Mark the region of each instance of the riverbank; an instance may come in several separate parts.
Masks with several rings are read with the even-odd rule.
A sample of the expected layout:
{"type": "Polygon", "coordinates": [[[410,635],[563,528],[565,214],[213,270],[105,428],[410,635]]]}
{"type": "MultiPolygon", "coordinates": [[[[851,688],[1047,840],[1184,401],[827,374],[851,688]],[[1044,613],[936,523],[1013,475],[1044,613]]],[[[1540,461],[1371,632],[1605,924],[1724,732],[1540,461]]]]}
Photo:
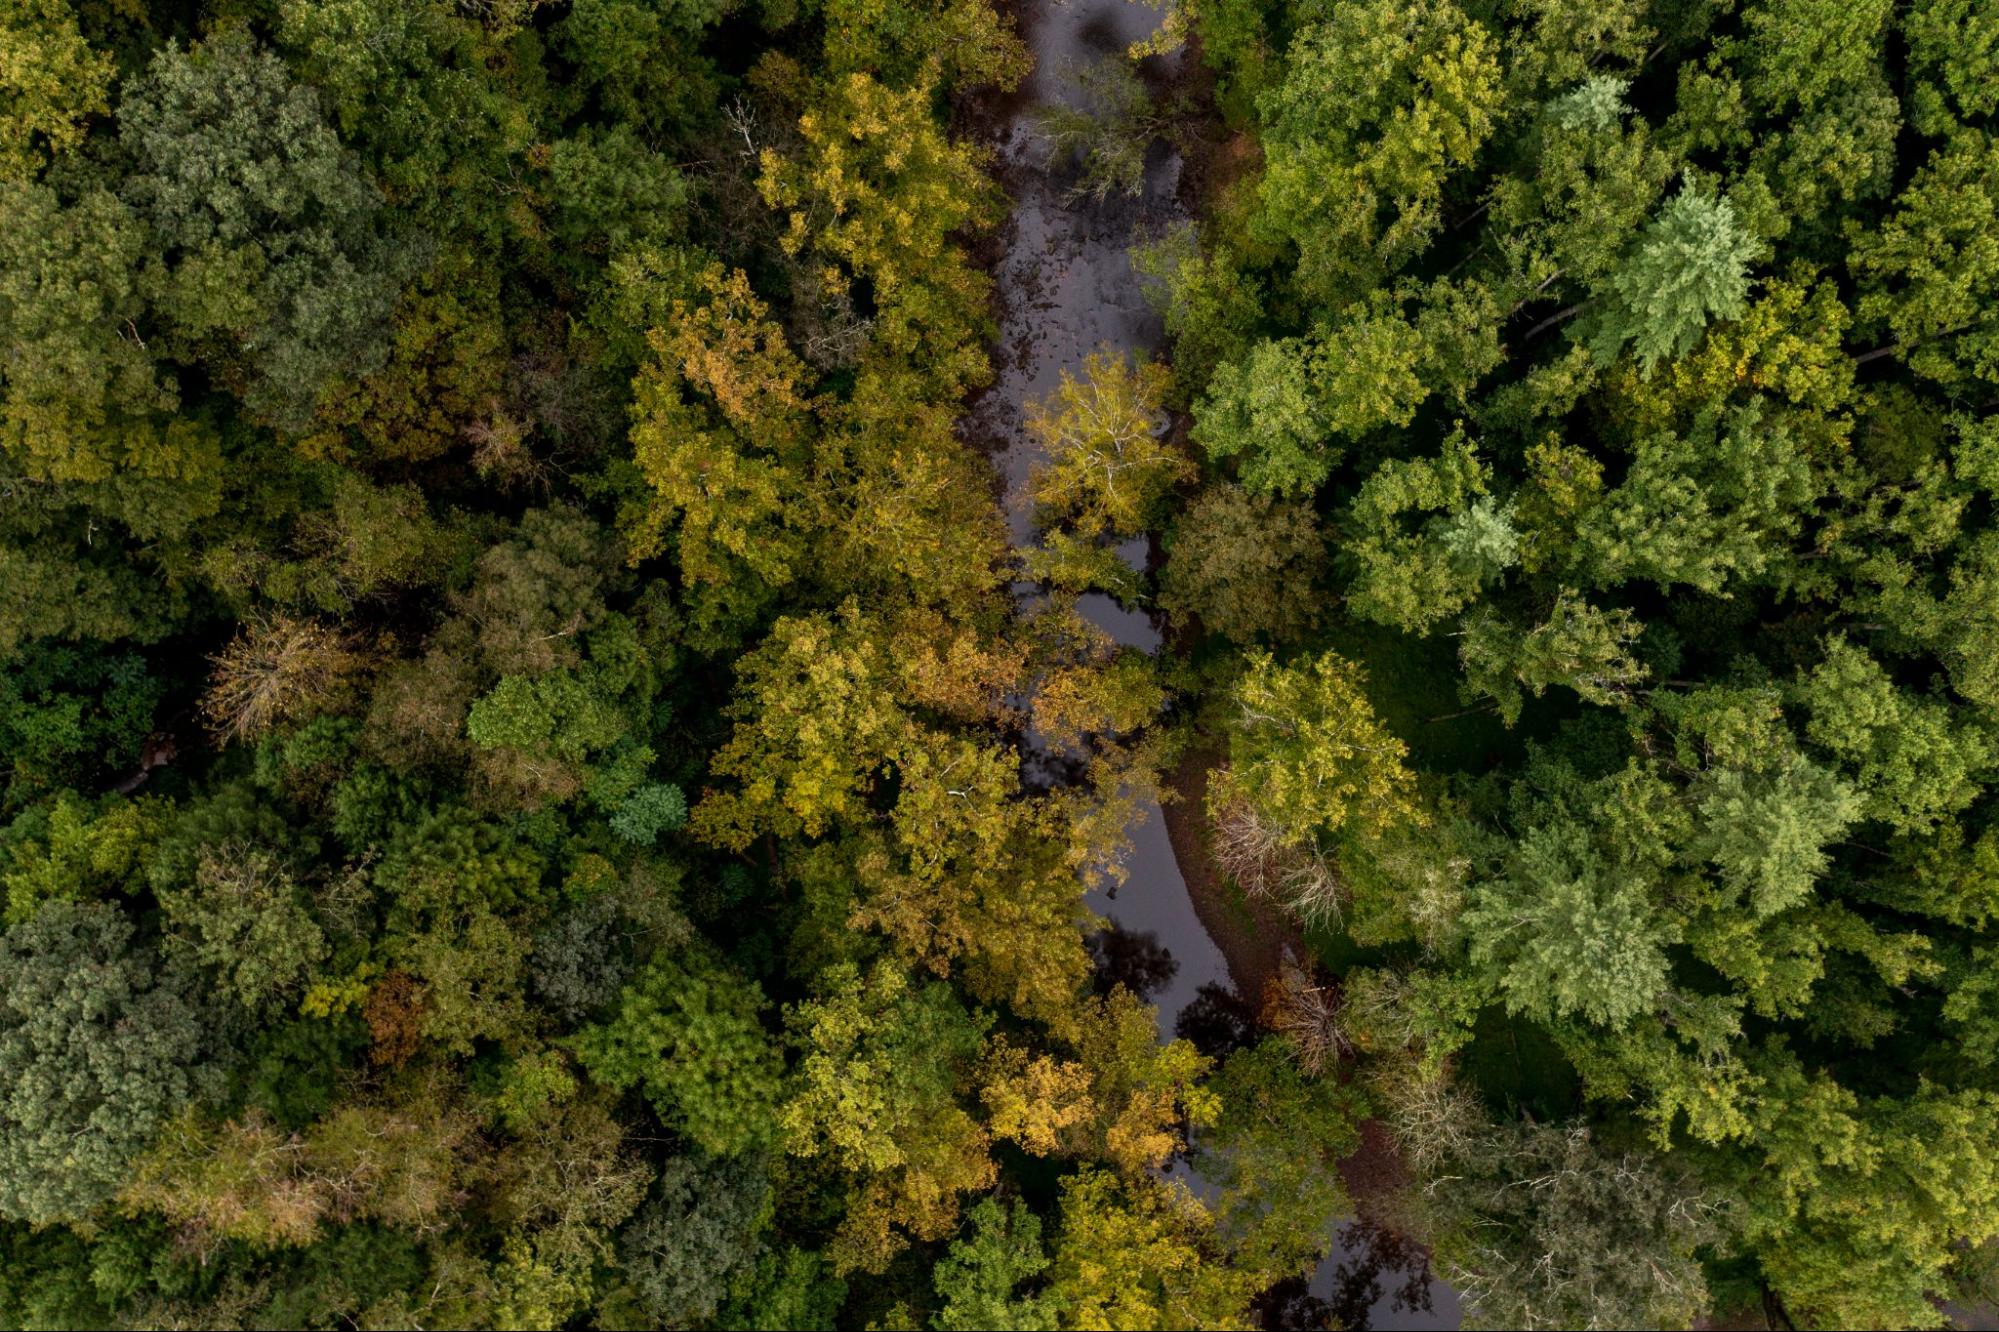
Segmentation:
{"type": "Polygon", "coordinates": [[[1206,802],[1210,771],[1223,760],[1220,751],[1210,745],[1191,749],[1164,775],[1163,786],[1173,795],[1162,803],[1162,815],[1178,868],[1200,923],[1223,953],[1238,994],[1257,1012],[1287,957],[1302,962],[1308,956],[1301,931],[1273,902],[1249,898],[1225,878],[1214,861],[1206,802]]]}

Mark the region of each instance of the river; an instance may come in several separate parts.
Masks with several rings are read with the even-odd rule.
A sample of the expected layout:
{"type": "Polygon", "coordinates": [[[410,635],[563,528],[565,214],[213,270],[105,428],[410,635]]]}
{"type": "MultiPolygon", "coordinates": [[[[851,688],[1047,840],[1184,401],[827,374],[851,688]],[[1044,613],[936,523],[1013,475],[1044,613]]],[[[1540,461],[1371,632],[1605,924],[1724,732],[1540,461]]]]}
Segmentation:
{"type": "MultiPolygon", "coordinates": [[[[1036,60],[1031,75],[1007,103],[994,130],[998,173],[1014,201],[994,268],[1000,328],[993,354],[997,382],[974,405],[967,432],[990,449],[1001,475],[1011,538],[1021,548],[1035,541],[1028,473],[1040,450],[1025,426],[1027,405],[1044,399],[1100,345],[1145,356],[1160,350],[1165,333],[1130,259],[1134,242],[1189,219],[1180,194],[1181,159],[1166,143],[1153,144],[1138,198],[1073,199],[1036,134],[1035,110],[1050,105],[1087,106],[1078,75],[1082,63],[1121,52],[1155,32],[1162,12],[1140,0],[1019,0],[1018,24],[1036,60]]],[[[1182,1033],[1209,1047],[1255,1010],[1240,991],[1258,985],[1257,977],[1233,976],[1225,953],[1203,924],[1156,800],[1146,799],[1129,831],[1128,878],[1115,892],[1093,891],[1087,902],[1109,925],[1095,943],[1101,966],[1155,1003],[1162,1040],[1182,1033]]],[[[1451,1328],[1459,1324],[1456,1294],[1431,1277],[1423,1251],[1361,1220],[1341,1223],[1317,1272],[1272,1292],[1258,1309],[1268,1327],[1451,1328]]],[[[1163,639],[1155,619],[1096,594],[1083,598],[1078,609],[1119,643],[1155,652],[1163,639]]],[[[1178,53],[1146,61],[1147,82],[1161,85],[1177,75],[1178,53]]],[[[1136,568],[1144,564],[1148,544],[1141,538],[1120,552],[1136,568]]],[[[1182,1162],[1174,1171],[1199,1193],[1206,1184],[1182,1162]]]]}

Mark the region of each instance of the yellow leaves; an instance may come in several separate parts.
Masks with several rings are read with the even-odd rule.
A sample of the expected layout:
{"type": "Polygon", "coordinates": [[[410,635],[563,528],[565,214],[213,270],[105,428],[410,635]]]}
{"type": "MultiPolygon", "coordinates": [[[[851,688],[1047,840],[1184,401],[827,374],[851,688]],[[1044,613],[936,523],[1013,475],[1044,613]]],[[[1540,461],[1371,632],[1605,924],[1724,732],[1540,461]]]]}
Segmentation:
{"type": "Polygon", "coordinates": [[[739,723],[730,741],[717,755],[711,769],[718,778],[737,778],[743,785],[737,792],[709,791],[694,811],[691,826],[702,839],[740,851],[763,832],[819,837],[840,820],[859,816],[877,770],[899,747],[909,724],[892,692],[892,676],[876,636],[876,626],[849,603],[838,619],[822,614],[779,619],[766,642],[740,663],[738,693],[730,711],[739,723]]]}
{"type": "Polygon", "coordinates": [[[1246,1308],[1255,1277],[1210,1260],[1205,1248],[1214,1223],[1202,1206],[1182,1186],[1148,1178],[1122,1180],[1102,1170],[1087,1170],[1064,1181],[1059,1238],[1051,1271],[1051,1292],[1064,1308],[1064,1326],[1095,1329],[1230,1329],[1247,1327],[1246,1308]]]}
{"type": "Polygon", "coordinates": [[[380,966],[362,961],[346,979],[316,983],[306,991],[299,1005],[300,1016],[315,1019],[327,1019],[343,1015],[368,997],[372,980],[380,971],[380,966]]]}
{"type": "Polygon", "coordinates": [[[1158,1043],[1153,1010],[1122,987],[1109,997],[1082,1003],[1068,1024],[1075,1058],[1034,1055],[998,1037],[988,1046],[981,1074],[981,1096],[989,1110],[991,1131],[1037,1155],[1056,1155],[1107,1162],[1129,1177],[1140,1178],[1164,1165],[1183,1145],[1182,1126],[1212,1124],[1221,1107],[1218,1097],[1200,1085],[1212,1063],[1185,1040],[1158,1043]]]}
{"type": "Polygon", "coordinates": [[[926,78],[899,92],[858,71],[821,87],[819,104],[800,116],[798,127],[803,146],[796,158],[765,149],[758,186],[767,204],[789,212],[785,249],[795,255],[809,248],[872,284],[878,312],[877,346],[900,356],[920,356],[972,340],[982,317],[987,279],[970,268],[953,237],[965,228],[989,226],[998,216],[998,192],[983,173],[984,153],[974,145],[951,142],[932,114],[933,81],[926,78]]]}
{"type": "Polygon", "coordinates": [[[1712,325],[1703,341],[1688,354],[1664,364],[1663,373],[1647,381],[1628,365],[1612,375],[1610,385],[1633,432],[1675,427],[1682,417],[1746,391],[1765,394],[1812,412],[1832,439],[1843,440],[1851,426],[1845,415],[1854,394],[1854,364],[1841,346],[1852,317],[1832,283],[1821,281],[1811,269],[1798,269],[1783,278],[1771,279],[1737,319],[1712,325]]]}
{"type": "Polygon", "coordinates": [[[740,270],[726,274],[714,265],[698,279],[707,299],[695,306],[675,301],[668,324],[648,335],[655,358],[637,376],[638,420],[630,434],[636,462],[655,494],[652,504],[626,520],[633,561],[659,554],[676,516],[678,560],[684,577],[694,585],[725,590],[745,576],[767,588],[788,585],[804,559],[804,530],[812,523],[811,497],[799,456],[810,422],[799,385],[806,371],[740,270]]]}
{"type": "Polygon", "coordinates": [[[1135,363],[1106,346],[1087,356],[1080,381],[1065,369],[1054,397],[1030,408],[1028,425],[1047,449],[1048,461],[1033,468],[1030,485],[1047,523],[1069,522],[1084,537],[1123,537],[1138,534],[1151,526],[1171,488],[1194,478],[1196,468],[1180,449],[1160,438],[1167,422],[1161,406],[1171,374],[1157,362],[1135,363]]]}
{"type": "Polygon", "coordinates": [[[1052,748],[1082,750],[1090,739],[1130,736],[1154,720],[1164,705],[1166,693],[1155,678],[1151,664],[1141,653],[1125,652],[1107,662],[1066,665],[1055,668],[1039,680],[1033,699],[1033,723],[1044,741],[1052,748]]]}
{"type": "Polygon", "coordinates": [[[1242,714],[1230,746],[1231,761],[1210,786],[1210,811],[1223,812],[1234,799],[1243,799],[1273,824],[1287,843],[1295,845],[1316,834],[1350,828],[1364,837],[1408,823],[1425,824],[1429,817],[1418,802],[1413,774],[1406,768],[1407,745],[1379,722],[1366,695],[1364,669],[1329,650],[1316,659],[1279,667],[1268,653],[1253,653],[1235,695],[1242,714]]]}
{"type": "Polygon", "coordinates": [[[699,284],[709,299],[695,308],[675,301],[669,330],[654,330],[649,339],[656,353],[675,362],[689,385],[711,396],[727,422],[746,433],[782,424],[784,417],[806,408],[796,388],[805,368],[791,351],[780,328],[768,317],[769,307],[751,290],[747,276],[740,268],[725,274],[718,265],[704,272],[699,284]]]}
{"type": "Polygon", "coordinates": [[[1089,1069],[1076,1061],[1059,1061],[1044,1053],[1029,1060],[1028,1052],[1001,1039],[996,1040],[987,1057],[986,1081],[980,1092],[989,1112],[989,1128],[996,1137],[1018,1142],[1023,1149],[1036,1156],[1053,1155],[1099,1112],[1091,1091],[1092,1077],[1089,1069]]]}
{"type": "Polygon", "coordinates": [[[939,612],[921,609],[909,612],[896,622],[890,654],[896,663],[902,688],[915,706],[931,709],[960,722],[991,721],[1004,713],[1006,696],[1020,687],[1026,652],[1019,644],[986,637],[970,626],[954,623],[939,612]]]}
{"type": "Polygon", "coordinates": [[[79,30],[76,17],[65,0],[8,0],[0,6],[0,175],[28,178],[43,164],[46,155],[71,151],[83,140],[85,119],[108,110],[107,90],[116,71],[111,55],[93,50],[79,30]]]}

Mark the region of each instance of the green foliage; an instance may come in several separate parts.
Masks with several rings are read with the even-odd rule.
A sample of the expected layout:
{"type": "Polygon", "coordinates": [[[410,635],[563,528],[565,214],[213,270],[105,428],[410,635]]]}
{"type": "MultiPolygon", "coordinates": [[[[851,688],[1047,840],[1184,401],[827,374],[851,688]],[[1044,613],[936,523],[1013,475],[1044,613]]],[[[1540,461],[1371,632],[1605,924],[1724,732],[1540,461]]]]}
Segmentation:
{"type": "Polygon", "coordinates": [[[1313,511],[1301,504],[1253,494],[1234,485],[1208,488],[1183,513],[1168,538],[1169,559],[1161,577],[1160,604],[1180,623],[1198,622],[1204,629],[1246,646],[1262,635],[1275,643],[1294,639],[1316,624],[1321,608],[1311,586],[1312,571],[1323,561],[1326,543],[1313,511]]]}
{"type": "Polygon", "coordinates": [[[1477,886],[1464,921],[1474,965],[1492,969],[1511,1009],[1547,1021],[1578,1015],[1592,1022],[1618,1028],[1656,1005],[1667,981],[1667,946],[1674,941],[1671,925],[1659,919],[1651,903],[1650,884],[1628,871],[1607,863],[1578,828],[1560,824],[1529,829],[1511,854],[1505,876],[1477,886]]]}
{"type": "Polygon", "coordinates": [[[641,1308],[659,1324],[678,1325],[709,1320],[731,1290],[755,1272],[764,1248],[762,1233],[771,1215],[767,1163],[754,1155],[719,1159],[675,1157],[663,1166],[654,1197],[641,1208],[620,1239],[621,1266],[641,1308]]]}
{"type": "Polygon", "coordinates": [[[1609,363],[1625,346],[1632,345],[1643,374],[1649,378],[1661,361],[1675,359],[1692,350],[1710,323],[1740,317],[1749,288],[1747,270],[1755,249],[1755,238],[1743,228],[1731,203],[1686,184],[1647,227],[1632,250],[1611,273],[1583,333],[1601,363],[1609,363]]]}
{"type": "Polygon", "coordinates": [[[187,51],[169,45],[119,104],[120,143],[134,163],[120,193],[150,229],[159,258],[143,272],[148,300],[169,313],[177,346],[223,373],[247,376],[247,403],[285,430],[302,431],[334,376],[373,368],[383,355],[382,328],[399,291],[405,258],[388,249],[374,231],[378,196],[341,146],[310,93],[295,83],[281,61],[240,29],[230,29],[187,51]]]}
{"type": "Polygon", "coordinates": [[[1427,819],[1416,799],[1411,775],[1402,763],[1408,748],[1376,719],[1363,691],[1364,671],[1333,652],[1282,667],[1267,653],[1252,655],[1235,694],[1242,718],[1230,736],[1230,764],[1211,790],[1210,805],[1220,811],[1232,800],[1244,800],[1278,830],[1282,840],[1294,844],[1316,834],[1349,830],[1364,835],[1427,819]]]}
{"type": "Polygon", "coordinates": [[[1709,1309],[1709,1295],[1697,1251],[1720,1236],[1719,1205],[1699,1193],[1688,1179],[1629,1151],[1613,1151],[1580,1124],[1512,1125],[1486,1127],[1465,1144],[1429,1201],[1456,1239],[1439,1255],[1465,1299],[1468,1326],[1546,1328],[1585,1326],[1689,1327],[1709,1309]]]}
{"type": "Polygon", "coordinates": [[[225,847],[205,853],[191,883],[161,889],[157,895],[166,920],[169,947],[179,949],[215,979],[217,990],[256,1012],[293,1004],[330,951],[323,931],[288,869],[269,853],[255,848],[225,847]]]}
{"type": "Polygon", "coordinates": [[[204,1060],[205,1025],[183,982],[146,950],[117,906],[56,901],[0,935],[0,1084],[8,1090],[0,1101],[0,1214],[39,1226],[85,1218],[121,1188],[128,1164],[169,1117],[213,1083],[215,1068],[204,1060]]]}
{"type": "Polygon", "coordinates": [[[1222,1189],[1216,1211],[1217,1230],[1237,1267],[1270,1280],[1307,1273],[1320,1258],[1327,1239],[1350,1206],[1338,1163],[1360,1147],[1359,1123],[1366,1110],[1363,1098],[1333,1077],[1310,1078],[1300,1070],[1293,1049],[1276,1037],[1229,1056],[1211,1087],[1222,1103],[1215,1126],[1199,1140],[1204,1176],[1222,1189]]]}
{"type": "Polygon", "coordinates": [[[1349,514],[1350,541],[1347,551],[1358,568],[1349,599],[1355,614],[1411,632],[1420,632],[1472,602],[1483,586],[1517,561],[1518,541],[1510,513],[1488,496],[1489,471],[1463,436],[1453,436],[1440,458],[1382,463],[1360,488],[1349,514]],[[1412,536],[1410,515],[1426,515],[1412,536]]]}
{"type": "Polygon", "coordinates": [[[1642,631],[1628,608],[1604,612],[1563,587],[1542,623],[1522,631],[1487,610],[1466,622],[1459,650],[1467,697],[1491,697],[1509,727],[1519,721],[1525,693],[1540,698],[1550,686],[1563,685],[1589,703],[1612,706],[1628,702],[1631,692],[1645,681],[1648,671],[1632,650],[1642,631]]]}
{"type": "Polygon", "coordinates": [[[953,1243],[932,1271],[940,1306],[930,1324],[940,1332],[972,1332],[976,1329],[992,1329],[996,1332],[1051,1332],[1058,1326],[1056,1306],[1046,1293],[1024,1293],[1020,1289],[1045,1273],[1050,1261],[1043,1249],[1041,1220],[1019,1200],[1003,1204],[988,1197],[969,1212],[970,1234],[953,1243]]]}
{"type": "Polygon", "coordinates": [[[720,961],[697,951],[684,958],[656,956],[626,988],[613,1019],[581,1030],[573,1040],[577,1057],[595,1081],[617,1090],[639,1087],[667,1123],[706,1153],[724,1156],[746,1152],[772,1140],[771,1110],[778,1098],[779,1054],[759,1021],[765,1003],[757,985],[739,978],[720,961]]]}
{"type": "Polygon", "coordinates": [[[644,846],[653,846],[661,833],[676,830],[685,824],[687,815],[686,799],[678,787],[669,784],[649,783],[640,787],[624,800],[610,820],[612,831],[625,841],[644,846]]]}

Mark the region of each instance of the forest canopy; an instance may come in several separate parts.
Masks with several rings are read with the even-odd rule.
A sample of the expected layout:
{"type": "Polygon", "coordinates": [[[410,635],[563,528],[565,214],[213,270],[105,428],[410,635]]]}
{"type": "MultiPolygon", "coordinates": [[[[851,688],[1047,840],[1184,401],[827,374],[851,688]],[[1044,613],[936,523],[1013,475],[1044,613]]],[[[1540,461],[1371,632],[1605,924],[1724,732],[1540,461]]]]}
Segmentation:
{"type": "Polygon", "coordinates": [[[819,0],[0,0],[0,1327],[1319,1328],[1369,1316],[1356,1234],[1406,1256],[1409,1314],[1495,1327],[1932,1326],[1999,1300],[1999,6],[1965,0],[819,0]],[[1055,247],[1020,289],[1021,201],[1104,236],[1161,334],[1089,349],[1010,403],[1008,315],[1071,277],[1055,247]],[[1119,909],[1170,890],[1218,943],[1236,989],[1161,1009],[1174,965],[1119,909]],[[1174,884],[1132,860],[1143,819],[1169,825],[1174,884]],[[980,432],[998,404],[1019,418],[1012,446],[980,432]]]}

